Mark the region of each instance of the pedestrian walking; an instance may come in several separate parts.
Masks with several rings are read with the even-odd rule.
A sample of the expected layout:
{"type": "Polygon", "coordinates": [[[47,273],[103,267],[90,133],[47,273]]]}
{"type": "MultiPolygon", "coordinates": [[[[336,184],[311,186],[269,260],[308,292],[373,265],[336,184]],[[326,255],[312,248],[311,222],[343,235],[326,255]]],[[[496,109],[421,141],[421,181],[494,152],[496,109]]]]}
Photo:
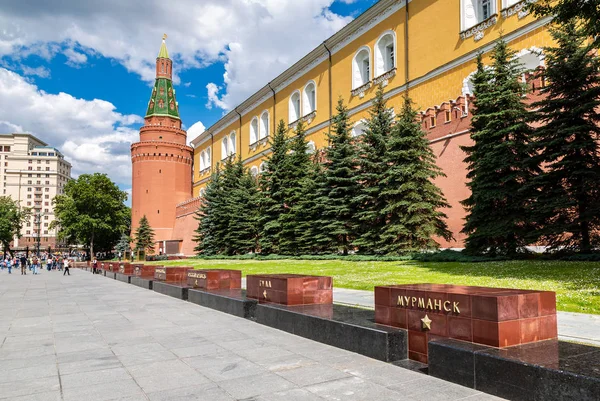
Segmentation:
{"type": "Polygon", "coordinates": [[[69,265],[69,259],[65,259],[64,262],[64,271],[63,276],[68,273],[69,277],[70,276],[69,265]]]}
{"type": "Polygon", "coordinates": [[[8,273],[11,274],[12,274],[12,263],[10,259],[8,257],[5,261],[6,265],[8,269],[8,273]]]}
{"type": "Polygon", "coordinates": [[[32,261],[33,270],[33,274],[35,275],[39,274],[38,271],[39,265],[39,261],[37,257],[38,256],[33,256],[32,261]]]}
{"type": "Polygon", "coordinates": [[[28,263],[27,259],[24,254],[22,254],[19,259],[20,260],[21,270],[23,275],[26,275],[27,267],[28,263]]]}
{"type": "Polygon", "coordinates": [[[92,263],[93,267],[93,274],[98,274],[97,267],[98,269],[98,263],[96,258],[94,258],[92,263]]]}
{"type": "Polygon", "coordinates": [[[52,259],[49,255],[46,260],[47,270],[50,271],[52,270],[52,259]]]}

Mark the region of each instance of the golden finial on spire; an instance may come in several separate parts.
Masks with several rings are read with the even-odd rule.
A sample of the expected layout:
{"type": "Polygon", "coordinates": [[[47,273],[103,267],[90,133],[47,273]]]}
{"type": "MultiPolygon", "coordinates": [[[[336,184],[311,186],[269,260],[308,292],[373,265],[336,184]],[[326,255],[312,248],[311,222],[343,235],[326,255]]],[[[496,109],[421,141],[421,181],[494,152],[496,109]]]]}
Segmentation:
{"type": "Polygon", "coordinates": [[[164,32],[162,39],[165,40],[166,40],[167,36],[166,32],[165,34],[164,32]]]}

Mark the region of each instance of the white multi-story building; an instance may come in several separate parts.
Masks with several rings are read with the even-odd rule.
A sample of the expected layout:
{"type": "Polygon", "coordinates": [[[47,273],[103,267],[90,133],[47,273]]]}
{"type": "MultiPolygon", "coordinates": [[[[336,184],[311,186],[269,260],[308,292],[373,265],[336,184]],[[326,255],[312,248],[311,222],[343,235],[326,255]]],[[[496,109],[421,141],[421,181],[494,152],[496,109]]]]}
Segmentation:
{"type": "Polygon", "coordinates": [[[29,134],[16,134],[0,134],[0,161],[3,165],[0,169],[0,182],[2,182],[2,196],[9,196],[18,202],[22,208],[32,208],[32,215],[23,226],[21,239],[14,238],[13,249],[35,249],[39,236],[40,247],[44,249],[49,247],[54,248],[58,247],[55,229],[50,229],[50,224],[54,219],[53,200],[55,196],[64,193],[64,187],[71,178],[71,165],[58,150],[48,145],[39,139],[29,134]]]}

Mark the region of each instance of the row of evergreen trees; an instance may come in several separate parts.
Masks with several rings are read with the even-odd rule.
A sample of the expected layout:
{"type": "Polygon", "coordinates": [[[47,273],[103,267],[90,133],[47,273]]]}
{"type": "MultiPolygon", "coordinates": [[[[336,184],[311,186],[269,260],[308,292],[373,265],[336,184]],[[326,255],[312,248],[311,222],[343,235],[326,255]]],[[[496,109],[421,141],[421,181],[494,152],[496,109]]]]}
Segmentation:
{"type": "MultiPolygon", "coordinates": [[[[433,180],[442,175],[409,98],[405,97],[397,118],[388,108],[380,87],[373,103],[364,134],[352,139],[347,109],[340,99],[328,138],[329,146],[312,157],[308,154],[304,126],[300,122],[291,138],[287,138],[285,124],[281,120],[271,142],[271,154],[266,164],[266,171],[256,180],[244,168],[241,160],[229,160],[215,171],[198,214],[197,251],[203,254],[241,254],[251,252],[286,254],[347,253],[352,250],[367,254],[395,255],[436,248],[435,238],[451,239],[442,210],[449,206],[433,180]]],[[[491,54],[491,66],[485,66],[479,54],[474,81],[474,102],[471,132],[472,145],[464,147],[471,196],[463,202],[467,214],[463,232],[467,234],[466,249],[468,253],[516,256],[528,245],[541,243],[560,250],[591,252],[600,245],[600,113],[600,60],[585,30],[571,20],[551,30],[556,45],[544,48],[546,86],[541,89],[543,101],[528,105],[527,87],[522,81],[524,70],[501,37],[491,54]]]]}
{"type": "Polygon", "coordinates": [[[556,45],[544,48],[546,86],[541,89],[542,100],[531,104],[527,104],[526,87],[522,82],[523,69],[504,40],[500,40],[493,50],[491,68],[484,66],[481,55],[477,58],[477,71],[474,77],[474,106],[471,133],[473,145],[462,148],[467,154],[469,186],[472,194],[463,203],[468,213],[463,231],[467,234],[466,251],[475,254],[502,254],[513,256],[523,251],[526,245],[535,244],[548,245],[551,250],[589,252],[597,250],[600,245],[600,112],[600,62],[595,44],[577,22],[572,19],[563,24],[554,26],[550,31],[556,45]]]}
{"type": "Polygon", "coordinates": [[[308,151],[303,122],[297,125],[291,138],[287,138],[287,128],[281,120],[271,141],[271,153],[264,172],[257,180],[243,166],[241,159],[228,159],[222,167],[218,166],[207,188],[198,215],[200,222],[196,237],[198,253],[231,255],[259,251],[264,254],[290,254],[348,253],[351,249],[362,253],[395,255],[437,247],[434,237],[451,238],[442,209],[448,206],[440,190],[431,180],[442,175],[409,98],[405,98],[397,119],[387,106],[381,87],[377,92],[363,136],[352,138],[348,110],[340,98],[328,137],[330,146],[312,156],[308,151]]]}

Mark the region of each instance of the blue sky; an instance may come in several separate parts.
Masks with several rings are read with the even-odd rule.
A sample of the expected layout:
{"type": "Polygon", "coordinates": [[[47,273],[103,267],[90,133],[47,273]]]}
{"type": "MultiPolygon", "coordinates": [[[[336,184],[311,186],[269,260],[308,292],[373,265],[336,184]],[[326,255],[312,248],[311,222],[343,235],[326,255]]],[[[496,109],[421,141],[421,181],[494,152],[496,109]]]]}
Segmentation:
{"type": "Polygon", "coordinates": [[[105,171],[123,189],[130,189],[129,145],[136,138],[149,97],[154,74],[153,64],[160,45],[162,33],[168,33],[167,45],[174,62],[176,91],[183,123],[188,128],[196,124],[189,135],[190,139],[215,122],[226,112],[377,1],[373,0],[181,0],[173,2],[158,0],[104,0],[100,2],[89,0],[63,0],[59,3],[43,0],[21,0],[0,5],[0,104],[0,133],[29,132],[61,150],[73,164],[75,174],[105,171]]]}

